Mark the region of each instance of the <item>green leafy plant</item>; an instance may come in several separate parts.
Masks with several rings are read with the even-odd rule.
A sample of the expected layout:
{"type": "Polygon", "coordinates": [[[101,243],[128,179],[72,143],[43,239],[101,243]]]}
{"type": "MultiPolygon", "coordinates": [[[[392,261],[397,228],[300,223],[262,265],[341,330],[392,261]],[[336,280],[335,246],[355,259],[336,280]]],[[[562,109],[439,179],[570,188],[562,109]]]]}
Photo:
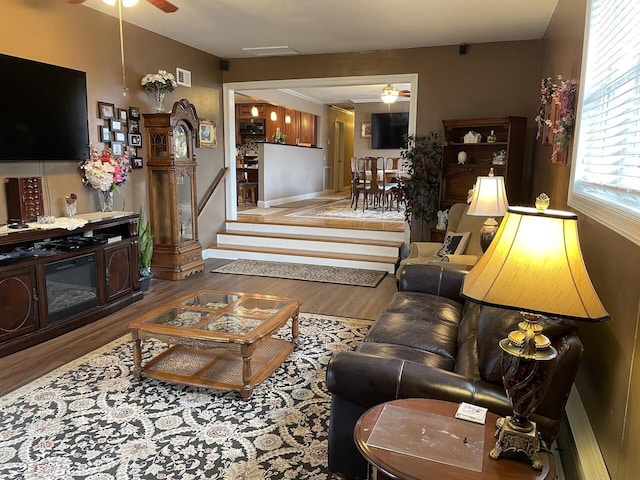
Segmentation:
{"type": "Polygon", "coordinates": [[[409,175],[403,182],[403,192],[406,203],[405,219],[411,225],[412,221],[420,222],[420,228],[435,220],[439,204],[440,184],[441,180],[443,147],[437,131],[431,131],[426,136],[412,135],[407,137],[407,149],[401,152],[405,167],[409,175]]]}
{"type": "Polygon", "coordinates": [[[138,233],[139,257],[139,273],[141,277],[146,277],[151,276],[151,262],[153,251],[153,238],[148,220],[144,216],[142,206],[139,210],[138,233]]]}

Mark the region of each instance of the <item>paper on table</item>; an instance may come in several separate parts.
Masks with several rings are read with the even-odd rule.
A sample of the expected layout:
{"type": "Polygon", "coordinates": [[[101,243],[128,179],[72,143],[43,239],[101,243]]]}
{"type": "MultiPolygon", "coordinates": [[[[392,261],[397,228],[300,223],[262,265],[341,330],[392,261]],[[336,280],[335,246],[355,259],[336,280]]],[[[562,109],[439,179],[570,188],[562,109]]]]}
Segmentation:
{"type": "Polygon", "coordinates": [[[385,405],[366,443],[370,446],[392,451],[436,462],[479,472],[482,471],[484,444],[484,426],[463,421],[453,418],[391,405],[385,405]]]}

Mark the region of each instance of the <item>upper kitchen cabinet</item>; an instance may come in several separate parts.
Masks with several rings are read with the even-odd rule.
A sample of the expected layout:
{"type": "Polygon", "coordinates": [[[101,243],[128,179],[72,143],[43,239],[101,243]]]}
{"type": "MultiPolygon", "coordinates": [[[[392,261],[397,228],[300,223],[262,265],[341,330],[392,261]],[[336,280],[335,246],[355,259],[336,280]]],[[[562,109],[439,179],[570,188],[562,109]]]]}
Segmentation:
{"type": "Polygon", "coordinates": [[[286,143],[292,145],[296,145],[298,141],[299,137],[300,125],[300,112],[295,110],[287,109],[285,107],[284,112],[284,133],[286,136],[286,143]]]}
{"type": "Polygon", "coordinates": [[[316,116],[310,113],[300,112],[299,142],[300,144],[309,145],[316,145],[316,116]]]}
{"type": "Polygon", "coordinates": [[[236,104],[236,114],[237,118],[247,119],[252,118],[260,118],[264,119],[267,105],[263,103],[258,104],[248,103],[241,104],[236,104]],[[255,106],[257,115],[253,115],[252,110],[255,106]]]}
{"type": "Polygon", "coordinates": [[[469,119],[443,120],[444,134],[446,141],[443,151],[443,166],[440,201],[441,208],[447,208],[456,203],[465,203],[468,191],[473,187],[478,176],[487,176],[492,167],[496,176],[503,176],[505,180],[506,192],[510,204],[526,204],[529,200],[529,192],[523,180],[526,125],[526,117],[510,117],[469,119]]]}

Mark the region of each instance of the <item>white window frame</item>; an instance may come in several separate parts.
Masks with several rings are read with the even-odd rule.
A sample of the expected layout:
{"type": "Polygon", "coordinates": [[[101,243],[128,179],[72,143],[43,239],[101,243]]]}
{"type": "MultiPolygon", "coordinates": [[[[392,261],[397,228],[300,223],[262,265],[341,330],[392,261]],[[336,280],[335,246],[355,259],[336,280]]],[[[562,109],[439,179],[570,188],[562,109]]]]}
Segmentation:
{"type": "MultiPolygon", "coordinates": [[[[580,136],[580,131],[584,88],[579,88],[576,129],[575,133],[571,174],[568,196],[568,205],[620,234],[640,246],[640,215],[626,209],[621,208],[613,202],[609,202],[582,189],[575,170],[582,164],[579,155],[578,140],[580,136]]],[[[583,48],[581,80],[586,78],[590,23],[592,7],[592,0],[587,0],[583,48]]]]}

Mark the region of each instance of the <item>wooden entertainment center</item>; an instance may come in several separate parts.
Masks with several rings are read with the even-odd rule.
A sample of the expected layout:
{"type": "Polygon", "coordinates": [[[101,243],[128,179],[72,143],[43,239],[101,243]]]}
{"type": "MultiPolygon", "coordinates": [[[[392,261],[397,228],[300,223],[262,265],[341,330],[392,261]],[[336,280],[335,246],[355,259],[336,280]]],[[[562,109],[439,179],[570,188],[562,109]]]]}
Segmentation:
{"type": "Polygon", "coordinates": [[[18,230],[0,229],[0,357],[7,355],[58,336],[110,314],[129,304],[142,299],[139,283],[138,266],[138,239],[137,234],[138,214],[126,212],[80,214],[76,218],[87,223],[82,226],[69,230],[61,223],[62,228],[42,229],[32,228],[38,224],[30,224],[30,229],[18,230]]]}

